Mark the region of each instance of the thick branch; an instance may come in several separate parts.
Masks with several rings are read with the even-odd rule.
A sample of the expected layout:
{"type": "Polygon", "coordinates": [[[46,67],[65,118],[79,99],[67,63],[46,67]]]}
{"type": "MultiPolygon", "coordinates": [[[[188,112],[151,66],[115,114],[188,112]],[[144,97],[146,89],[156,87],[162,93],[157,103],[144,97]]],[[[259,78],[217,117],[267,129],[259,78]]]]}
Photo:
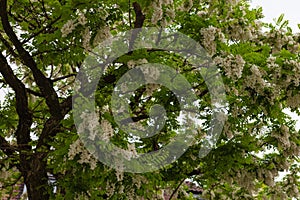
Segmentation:
{"type": "Polygon", "coordinates": [[[142,9],[140,5],[136,2],[134,2],[133,5],[136,16],[136,19],[134,23],[134,28],[141,28],[143,27],[144,19],[145,21],[145,16],[142,12],[142,9]]]}
{"type": "Polygon", "coordinates": [[[47,143],[51,137],[55,136],[56,134],[59,130],[60,123],[64,116],[71,110],[72,106],[72,96],[70,96],[64,100],[61,104],[60,106],[61,108],[62,117],[59,118],[54,116],[50,117],[46,122],[43,129],[37,145],[37,149],[39,149],[43,146],[49,147],[47,144],[47,143]]]}
{"type": "Polygon", "coordinates": [[[35,95],[33,96],[44,97],[43,95],[38,92],[35,91],[28,88],[26,88],[26,91],[30,94],[35,95]]]}
{"type": "Polygon", "coordinates": [[[11,68],[8,64],[5,57],[1,54],[0,55],[0,71],[4,78],[6,82],[15,92],[16,96],[16,110],[19,117],[19,121],[16,133],[17,139],[18,144],[28,144],[30,141],[30,129],[32,122],[32,115],[28,108],[28,101],[27,96],[26,89],[23,83],[16,77],[11,68]]]}
{"type": "Polygon", "coordinates": [[[50,110],[51,115],[59,117],[61,117],[61,115],[58,98],[57,94],[54,89],[50,80],[48,80],[45,76],[38,68],[36,63],[28,52],[23,48],[22,44],[19,40],[14,32],[14,31],[10,24],[8,19],[6,7],[7,7],[7,0],[1,0],[0,7],[0,15],[2,24],[5,32],[17,50],[20,56],[20,57],[26,66],[30,68],[33,74],[35,80],[41,92],[45,97],[46,98],[46,102],[50,110]]]}
{"type": "Polygon", "coordinates": [[[133,49],[134,42],[137,37],[137,36],[140,31],[140,29],[138,29],[143,27],[144,19],[145,21],[145,16],[142,12],[141,6],[136,2],[134,2],[133,5],[136,17],[134,24],[134,31],[133,29],[129,45],[129,51],[130,53],[133,49]]]}
{"type": "Polygon", "coordinates": [[[1,150],[8,156],[14,154],[15,151],[14,151],[12,146],[8,143],[4,137],[0,136],[0,150],[1,150]]]}
{"type": "Polygon", "coordinates": [[[9,53],[16,58],[18,58],[19,57],[12,47],[6,39],[5,41],[5,39],[2,35],[1,33],[0,36],[0,41],[4,44],[8,51],[8,53],[9,53]]]}
{"type": "Polygon", "coordinates": [[[71,74],[70,74],[60,77],[53,79],[52,78],[52,82],[56,82],[70,77],[75,76],[77,75],[73,73],[71,74]]]}

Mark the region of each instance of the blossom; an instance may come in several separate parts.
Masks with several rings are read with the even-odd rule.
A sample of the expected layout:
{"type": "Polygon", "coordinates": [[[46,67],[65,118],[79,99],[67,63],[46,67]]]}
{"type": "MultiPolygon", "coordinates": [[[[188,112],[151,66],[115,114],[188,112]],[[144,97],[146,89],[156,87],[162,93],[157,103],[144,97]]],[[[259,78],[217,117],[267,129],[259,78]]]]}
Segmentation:
{"type": "Polygon", "coordinates": [[[85,163],[89,164],[91,169],[93,170],[96,168],[97,164],[97,159],[87,150],[86,149],[83,144],[80,140],[81,139],[77,139],[75,142],[70,145],[68,154],[68,158],[71,160],[73,160],[78,153],[80,155],[80,159],[77,162],[81,164],[85,163]]]}
{"type": "Polygon", "coordinates": [[[263,92],[265,87],[269,87],[271,85],[266,84],[266,81],[265,81],[262,76],[266,72],[258,68],[258,66],[253,64],[252,66],[251,64],[250,70],[252,74],[246,77],[245,82],[244,80],[244,85],[245,87],[249,87],[256,90],[258,93],[263,94],[265,93],[263,92]]]}
{"type": "Polygon", "coordinates": [[[162,6],[159,6],[154,3],[153,6],[154,4],[153,9],[154,9],[153,14],[151,19],[151,23],[155,24],[160,20],[162,19],[163,15],[163,11],[161,7],[162,6]]]}
{"type": "Polygon", "coordinates": [[[113,135],[114,131],[110,122],[106,120],[102,120],[100,125],[102,130],[101,133],[101,134],[100,138],[104,141],[108,141],[113,135]]]}
{"type": "Polygon", "coordinates": [[[188,1],[183,1],[183,2],[180,7],[179,10],[184,11],[188,11],[192,8],[194,3],[193,4],[193,0],[186,0],[188,1]]]}
{"type": "Polygon", "coordinates": [[[236,80],[242,77],[242,72],[244,68],[246,62],[244,60],[241,55],[237,55],[235,56],[231,54],[224,58],[219,57],[219,56],[214,59],[215,64],[219,65],[224,69],[225,73],[226,76],[234,80],[236,80]]]}
{"type": "Polygon", "coordinates": [[[65,37],[69,34],[75,29],[76,25],[74,24],[74,20],[68,20],[66,24],[65,23],[61,29],[62,35],[62,37],[65,37]]]}
{"type": "Polygon", "coordinates": [[[85,28],[85,29],[82,36],[83,38],[83,43],[82,41],[83,47],[87,52],[91,50],[90,41],[91,40],[91,36],[89,28],[85,28]]]}
{"type": "Polygon", "coordinates": [[[128,143],[127,147],[128,145],[128,151],[130,151],[131,152],[133,156],[137,156],[136,147],[135,149],[135,144],[133,143],[128,143]]]}
{"type": "Polygon", "coordinates": [[[264,170],[265,179],[265,183],[270,186],[274,186],[274,176],[270,170],[264,170]]]}
{"type": "Polygon", "coordinates": [[[128,68],[131,69],[135,67],[143,64],[147,64],[148,62],[148,60],[144,58],[143,59],[133,60],[129,60],[127,63],[128,68]]]}
{"type": "Polygon", "coordinates": [[[141,71],[143,72],[145,78],[148,83],[154,82],[159,78],[160,74],[160,72],[158,68],[154,66],[149,65],[145,65],[141,67],[141,71]]]}
{"type": "Polygon", "coordinates": [[[300,103],[300,94],[295,94],[297,95],[292,96],[291,92],[288,92],[288,96],[286,102],[289,107],[293,109],[299,107],[300,103]]]}
{"type": "Polygon", "coordinates": [[[71,160],[73,160],[76,155],[77,154],[81,152],[82,148],[82,146],[80,140],[76,140],[75,142],[70,145],[68,154],[68,158],[71,160]]]}
{"type": "Polygon", "coordinates": [[[103,26],[105,27],[101,27],[98,31],[94,39],[93,44],[95,46],[107,39],[111,37],[110,29],[109,26],[103,26]]]}
{"type": "Polygon", "coordinates": [[[87,20],[84,14],[83,13],[79,13],[78,19],[78,23],[82,25],[85,25],[87,22],[87,20]]]}
{"type": "Polygon", "coordinates": [[[150,83],[146,85],[146,91],[145,91],[148,96],[151,96],[155,90],[156,91],[159,87],[160,89],[160,85],[158,84],[152,83],[150,83]]]}
{"type": "Polygon", "coordinates": [[[209,28],[204,28],[200,31],[203,36],[203,44],[206,49],[210,55],[214,55],[216,51],[216,45],[215,41],[216,37],[215,37],[217,32],[217,28],[212,26],[207,27],[209,28]]]}
{"type": "Polygon", "coordinates": [[[115,184],[114,183],[110,184],[107,180],[106,187],[106,194],[109,198],[110,197],[114,194],[115,190],[115,184]]]}

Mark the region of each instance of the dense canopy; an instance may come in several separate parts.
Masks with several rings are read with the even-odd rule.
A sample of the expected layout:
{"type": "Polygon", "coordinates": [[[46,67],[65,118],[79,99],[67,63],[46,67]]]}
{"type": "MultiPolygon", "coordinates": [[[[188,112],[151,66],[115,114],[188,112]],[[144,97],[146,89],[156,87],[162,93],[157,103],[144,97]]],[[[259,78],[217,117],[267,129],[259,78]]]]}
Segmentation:
{"type": "MultiPolygon", "coordinates": [[[[0,91],[6,95],[0,106],[0,199],[26,197],[31,200],[62,199],[195,199],[200,197],[206,199],[286,199],[299,198],[299,166],[300,136],[293,120],[285,111],[290,110],[299,114],[300,98],[300,73],[299,50],[300,34],[292,32],[282,14],[274,24],[262,23],[262,8],[251,9],[247,0],[117,0],[0,0],[0,91]],[[148,83],[135,88],[128,100],[129,117],[142,127],[149,126],[149,115],[160,116],[151,109],[157,104],[164,107],[166,119],[158,134],[143,138],[135,137],[117,124],[115,111],[122,114],[124,110],[112,99],[118,85],[127,91],[128,85],[119,84],[124,74],[134,69],[146,72],[148,79],[166,80],[173,71],[188,81],[197,99],[196,112],[193,116],[198,124],[180,119],[180,102],[189,101],[187,97],[178,98],[172,89],[162,84],[148,83]],[[87,131],[92,142],[97,136],[103,140],[96,144],[100,146],[109,141],[133,157],[152,152],[157,152],[174,141],[183,122],[196,131],[195,141],[181,156],[153,171],[138,173],[127,171],[115,159],[116,168],[101,162],[77,133],[87,131]],[[77,113],[72,108],[90,109],[89,104],[75,101],[74,95],[81,95],[75,89],[75,81],[90,55],[101,57],[103,62],[93,67],[107,66],[93,91],[95,116],[77,113]],[[176,33],[181,33],[203,47],[210,62],[195,67],[192,62],[193,56],[186,58],[174,50],[163,51],[143,43],[142,48],[135,47],[143,41],[141,28],[151,27],[162,34],[153,39],[153,45],[176,46],[176,33]],[[128,45],[128,52],[112,60],[103,52],[94,52],[96,48],[122,33],[133,29],[128,45]],[[213,89],[209,85],[201,70],[208,70],[215,65],[222,81],[217,81],[216,85],[221,85],[226,95],[226,104],[222,108],[223,115],[214,115],[213,89]],[[214,144],[206,156],[199,156],[199,152],[206,144],[203,139],[210,133],[212,120],[223,127],[214,144]],[[148,68],[153,63],[169,66],[170,73],[164,73],[148,68]],[[99,129],[102,135],[93,134],[94,129],[99,129]],[[83,128],[76,123],[86,124],[83,128]],[[26,192],[22,191],[25,185],[26,192]]],[[[184,83],[176,74],[174,89],[183,88],[184,83]]],[[[164,161],[166,154],[153,161],[153,166],[164,161]]],[[[107,46],[114,52],[120,50],[115,45],[107,46]]],[[[96,74],[92,72],[85,77],[87,82],[96,74]]],[[[90,87],[80,89],[91,92],[90,87]]]]}

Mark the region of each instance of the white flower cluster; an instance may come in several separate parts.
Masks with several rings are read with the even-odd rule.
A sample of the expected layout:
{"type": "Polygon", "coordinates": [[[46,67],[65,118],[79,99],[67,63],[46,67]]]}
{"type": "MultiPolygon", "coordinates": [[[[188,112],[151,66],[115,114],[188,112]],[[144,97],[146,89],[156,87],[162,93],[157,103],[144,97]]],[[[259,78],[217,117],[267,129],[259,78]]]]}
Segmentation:
{"type": "Polygon", "coordinates": [[[181,11],[188,11],[192,8],[194,3],[193,0],[184,0],[186,1],[182,1],[182,3],[179,8],[178,10],[181,11]]]}
{"type": "Polygon", "coordinates": [[[280,132],[276,131],[273,131],[272,133],[272,137],[276,138],[278,140],[279,144],[282,148],[286,150],[290,148],[291,147],[290,138],[290,133],[289,129],[286,125],[282,125],[280,129],[280,132]]]}
{"type": "Polygon", "coordinates": [[[133,157],[137,157],[138,155],[136,151],[135,143],[128,143],[127,146],[128,146],[128,150],[130,153],[130,159],[133,157]]]}
{"type": "Polygon", "coordinates": [[[62,37],[65,37],[71,33],[75,29],[78,24],[83,25],[85,25],[87,22],[87,20],[84,14],[80,12],[77,19],[78,23],[74,23],[77,21],[71,19],[66,22],[61,29],[62,37]]]}
{"type": "Polygon", "coordinates": [[[287,174],[283,182],[276,182],[276,185],[272,186],[274,187],[269,187],[267,193],[272,195],[264,195],[263,198],[264,200],[271,199],[299,199],[300,195],[299,189],[298,188],[299,182],[296,174],[292,172],[292,173],[287,174]]]}
{"type": "Polygon", "coordinates": [[[118,181],[122,181],[124,177],[124,167],[123,158],[126,158],[124,159],[129,160],[134,157],[137,157],[138,155],[136,151],[135,144],[133,143],[128,143],[128,149],[126,150],[121,148],[117,148],[111,153],[115,156],[114,157],[112,160],[113,165],[114,163],[115,174],[116,176],[118,181]]]}
{"type": "Polygon", "coordinates": [[[102,141],[109,141],[112,136],[113,136],[114,132],[114,130],[110,122],[106,120],[101,120],[101,124],[100,124],[102,132],[101,130],[101,134],[100,137],[102,141]]]}
{"type": "Polygon", "coordinates": [[[234,137],[234,133],[231,129],[231,123],[230,123],[227,121],[225,121],[223,129],[223,133],[227,136],[228,139],[232,139],[234,137]]]}
{"type": "Polygon", "coordinates": [[[264,167],[258,167],[257,172],[257,177],[256,177],[258,181],[263,181],[269,186],[274,187],[275,185],[275,177],[279,176],[278,175],[278,170],[277,172],[276,168],[271,169],[271,170],[263,168],[264,167]]]}
{"type": "Polygon", "coordinates": [[[114,194],[116,189],[115,188],[115,183],[111,183],[111,185],[107,180],[106,185],[106,189],[105,187],[106,191],[106,195],[109,197],[110,197],[114,194]]]}
{"type": "Polygon", "coordinates": [[[138,175],[139,174],[135,175],[132,177],[132,181],[133,185],[134,185],[138,188],[136,189],[140,189],[142,185],[143,184],[147,184],[148,182],[148,180],[144,177],[146,176],[138,175]]]}
{"type": "Polygon", "coordinates": [[[293,36],[288,34],[284,29],[275,29],[271,31],[266,33],[267,40],[270,45],[273,46],[272,53],[276,53],[281,51],[283,46],[286,45],[287,45],[287,49],[293,53],[295,53],[299,51],[299,42],[297,42],[293,36]]]}
{"type": "Polygon", "coordinates": [[[155,0],[157,1],[153,1],[151,6],[153,9],[152,17],[151,18],[151,23],[153,24],[157,24],[160,20],[162,28],[163,27],[166,27],[170,22],[171,24],[171,20],[175,18],[175,12],[173,6],[173,0],[155,0]],[[163,6],[167,8],[163,9],[163,6]],[[167,19],[168,18],[170,19],[167,19]]]}
{"type": "Polygon", "coordinates": [[[290,173],[292,174],[289,174],[285,182],[286,188],[285,186],[285,190],[287,190],[290,197],[296,197],[295,199],[300,197],[300,193],[298,188],[299,182],[298,175],[294,173],[290,173]]]}
{"type": "Polygon", "coordinates": [[[104,26],[100,28],[97,33],[94,39],[93,44],[95,46],[107,39],[111,37],[110,28],[109,26],[104,26]]]}
{"type": "MultiPolygon", "coordinates": [[[[257,163],[254,164],[256,169],[255,171],[249,170],[248,172],[245,168],[239,169],[230,169],[227,171],[228,173],[223,174],[222,177],[215,186],[214,188],[203,191],[203,196],[207,195],[207,196],[211,198],[226,199],[240,199],[240,193],[241,189],[247,191],[243,196],[247,199],[258,199],[258,197],[262,192],[266,192],[273,194],[277,197],[272,199],[287,199],[287,193],[289,197],[299,197],[299,192],[297,187],[293,186],[297,185],[297,176],[293,175],[289,175],[290,177],[283,183],[288,187],[282,188],[282,184],[275,179],[279,176],[278,169],[275,163],[269,163],[270,169],[269,167],[261,166],[257,163]],[[224,188],[225,184],[234,185],[230,194],[226,195],[224,188]],[[260,188],[259,187],[263,181],[268,187],[266,188],[260,188]],[[263,190],[267,188],[267,191],[263,190]]],[[[270,197],[268,194],[264,197],[270,197]]]]}
{"type": "Polygon", "coordinates": [[[235,5],[239,3],[241,1],[239,0],[227,0],[227,2],[228,4],[235,5]]]}
{"type": "Polygon", "coordinates": [[[197,12],[197,14],[199,17],[203,17],[207,15],[208,13],[208,11],[206,10],[201,10],[197,12]]]}
{"type": "Polygon", "coordinates": [[[224,58],[218,56],[214,58],[214,63],[218,65],[224,69],[225,73],[226,76],[234,80],[236,80],[242,77],[242,72],[244,68],[245,64],[245,62],[241,55],[237,55],[235,56],[231,54],[224,58]]]}
{"type": "Polygon", "coordinates": [[[91,50],[91,44],[90,46],[91,35],[90,31],[88,27],[86,27],[82,34],[83,41],[82,44],[83,42],[83,47],[86,52],[92,51],[91,50]]]}
{"type": "MultiPolygon", "coordinates": [[[[108,141],[113,135],[114,130],[113,129],[110,123],[106,120],[102,120],[100,124],[98,123],[99,118],[96,113],[82,113],[81,116],[82,122],[78,128],[78,132],[82,133],[86,133],[86,131],[89,135],[89,139],[94,140],[96,136],[100,136],[98,137],[103,141],[108,141]]],[[[91,168],[91,169],[95,169],[97,164],[97,161],[95,157],[88,151],[87,151],[82,142],[78,139],[72,144],[70,146],[68,154],[68,158],[72,160],[73,160],[76,155],[80,153],[80,158],[77,162],[81,164],[86,163],[90,164],[91,168]]]]}
{"type": "Polygon", "coordinates": [[[160,75],[160,73],[159,69],[153,66],[149,65],[144,65],[146,66],[141,67],[141,71],[143,72],[145,78],[148,83],[155,83],[158,79],[160,75]]]}
{"type": "Polygon", "coordinates": [[[292,74],[288,74],[286,79],[288,80],[284,81],[289,85],[294,82],[295,86],[299,86],[300,82],[300,62],[297,60],[285,60],[284,63],[284,65],[289,66],[291,66],[293,74],[292,72],[292,74]]]}
{"type": "MultiPolygon", "coordinates": [[[[252,180],[255,180],[255,174],[254,172],[250,172],[245,170],[239,170],[241,171],[237,171],[235,175],[236,181],[238,184],[239,185],[248,191],[249,194],[252,194],[254,192],[255,188],[255,182],[252,180]]],[[[231,181],[233,181],[232,179],[231,181]]]]}
{"type": "Polygon", "coordinates": [[[243,41],[248,40],[252,40],[256,38],[257,36],[256,31],[254,26],[248,26],[248,25],[244,27],[242,26],[238,23],[234,23],[229,26],[230,28],[229,33],[232,39],[239,41],[239,40],[243,41]]]}
{"type": "Polygon", "coordinates": [[[6,179],[10,177],[11,175],[11,173],[9,171],[5,170],[2,169],[0,172],[0,179],[6,179]]]}
{"type": "Polygon", "coordinates": [[[217,32],[217,28],[212,26],[207,27],[209,28],[202,28],[201,31],[200,31],[203,37],[203,44],[205,48],[208,52],[210,55],[214,55],[216,52],[216,43],[215,41],[216,37],[215,37],[217,32]]]}
{"type": "Polygon", "coordinates": [[[114,166],[115,166],[115,170],[117,179],[117,181],[122,181],[124,177],[124,165],[121,159],[115,159],[114,166]]]}
{"type": "Polygon", "coordinates": [[[159,84],[151,83],[149,84],[147,84],[146,87],[146,92],[145,90],[146,95],[151,96],[152,96],[153,92],[160,88],[160,85],[159,84]]]}
{"type": "MultiPolygon", "coordinates": [[[[121,156],[121,157],[126,159],[127,160],[132,160],[130,159],[138,157],[138,154],[136,150],[135,145],[134,143],[128,143],[127,146],[127,150],[120,148],[116,149],[116,151],[112,153],[117,157],[121,156]]],[[[118,166],[119,171],[123,171],[123,167],[121,166],[123,166],[120,160],[117,160],[116,162],[116,166],[118,166]]]]}
{"type": "Polygon", "coordinates": [[[298,108],[300,105],[300,94],[292,95],[292,93],[293,92],[289,91],[287,93],[287,98],[286,102],[289,107],[293,109],[296,108],[298,108]]]}
{"type": "Polygon", "coordinates": [[[82,113],[80,117],[82,120],[78,128],[78,132],[81,133],[88,133],[89,135],[89,139],[94,140],[96,135],[97,135],[99,128],[99,118],[96,113],[82,113]]]}
{"type": "Polygon", "coordinates": [[[78,15],[78,19],[77,19],[79,24],[84,26],[87,22],[87,20],[85,16],[81,11],[78,15]]]}
{"type": "Polygon", "coordinates": [[[124,177],[124,172],[120,170],[116,170],[116,176],[118,181],[122,181],[124,177]]]}
{"type": "Polygon", "coordinates": [[[141,65],[149,63],[148,62],[148,60],[144,58],[143,59],[133,60],[129,60],[127,63],[128,68],[131,69],[135,67],[141,65]]]}
{"type": "Polygon", "coordinates": [[[107,11],[108,7],[105,8],[101,6],[101,7],[97,9],[97,13],[98,12],[101,19],[105,21],[109,15],[109,13],[107,11]]]}
{"type": "Polygon", "coordinates": [[[257,65],[253,64],[250,69],[250,70],[252,74],[249,76],[247,76],[244,82],[244,86],[249,87],[256,90],[258,93],[263,94],[264,94],[264,89],[267,85],[268,86],[263,78],[263,76],[265,73],[265,71],[261,70],[257,65]]]}
{"type": "Polygon", "coordinates": [[[68,20],[63,26],[61,29],[62,37],[66,37],[68,35],[75,29],[76,25],[74,22],[76,21],[73,20],[68,20]]]}
{"type": "MultiPolygon", "coordinates": [[[[77,200],[87,200],[90,198],[83,192],[82,192],[79,194],[77,193],[74,199],[77,200]]],[[[89,193],[88,190],[87,193],[89,193]]]]}
{"type": "Polygon", "coordinates": [[[87,151],[82,142],[78,139],[72,144],[70,146],[68,154],[68,158],[71,160],[73,160],[77,154],[80,154],[80,158],[78,161],[78,163],[82,164],[85,163],[89,164],[91,169],[93,170],[95,169],[97,165],[97,161],[95,157],[88,151],[87,151]]]}
{"type": "Polygon", "coordinates": [[[270,55],[267,59],[267,64],[268,68],[273,69],[278,69],[279,67],[279,65],[274,61],[276,61],[276,57],[275,57],[272,55],[270,55]]]}
{"type": "MultiPolygon", "coordinates": [[[[123,93],[127,93],[128,91],[128,82],[124,82],[120,84],[120,91],[123,93]]],[[[123,112],[123,109],[122,110],[123,112]]]]}
{"type": "Polygon", "coordinates": [[[153,10],[153,14],[151,19],[151,23],[153,24],[157,24],[158,21],[162,19],[163,15],[162,5],[161,1],[154,1],[152,4],[153,10]]]}
{"type": "Polygon", "coordinates": [[[232,5],[232,7],[227,14],[225,21],[229,23],[224,28],[224,32],[228,34],[230,39],[234,41],[239,41],[254,40],[259,37],[262,33],[261,32],[262,23],[258,20],[250,21],[246,16],[246,12],[247,8],[246,7],[242,5],[238,5],[238,7],[235,7],[235,5],[232,5]],[[232,18],[232,16],[236,15],[237,10],[240,10],[238,11],[243,16],[240,16],[237,20],[236,18],[232,18]]]}

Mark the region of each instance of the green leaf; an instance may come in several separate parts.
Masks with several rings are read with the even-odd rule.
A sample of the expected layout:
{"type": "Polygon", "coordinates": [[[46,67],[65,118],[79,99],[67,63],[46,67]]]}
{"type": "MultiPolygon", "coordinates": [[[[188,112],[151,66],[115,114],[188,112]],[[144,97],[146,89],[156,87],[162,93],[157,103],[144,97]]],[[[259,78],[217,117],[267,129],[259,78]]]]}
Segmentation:
{"type": "Polygon", "coordinates": [[[284,17],[284,14],[281,14],[277,20],[276,25],[279,25],[282,21],[284,17]]]}

